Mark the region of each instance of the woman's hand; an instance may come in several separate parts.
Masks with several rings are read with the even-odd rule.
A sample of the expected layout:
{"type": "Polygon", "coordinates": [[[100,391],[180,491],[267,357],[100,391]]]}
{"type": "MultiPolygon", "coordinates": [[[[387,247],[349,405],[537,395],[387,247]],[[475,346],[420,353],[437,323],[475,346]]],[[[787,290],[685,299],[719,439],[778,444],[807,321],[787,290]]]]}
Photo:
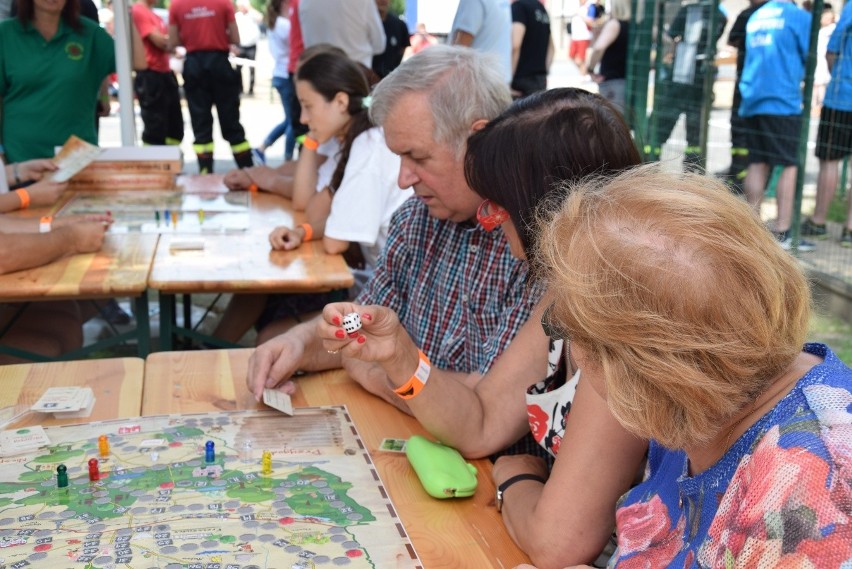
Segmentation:
{"type": "Polygon", "coordinates": [[[419,358],[416,347],[401,324],[395,312],[385,307],[376,305],[364,306],[344,302],[328,304],[323,310],[322,318],[317,324],[317,334],[323,341],[323,345],[328,351],[335,352],[339,351],[342,355],[367,362],[387,362],[407,356],[414,362],[412,370],[419,358]],[[347,334],[343,327],[343,320],[346,315],[351,313],[359,314],[362,326],[357,332],[347,334]]]}
{"type": "Polygon", "coordinates": [[[59,168],[52,160],[46,159],[37,159],[17,163],[17,169],[20,181],[41,180],[45,173],[54,171],[59,168]]]}
{"type": "Polygon", "coordinates": [[[293,250],[301,245],[303,237],[303,232],[300,228],[292,229],[283,225],[274,229],[269,236],[269,242],[274,250],[293,250]]]}
{"type": "Polygon", "coordinates": [[[224,177],[224,183],[230,190],[235,191],[247,190],[252,183],[253,183],[251,178],[245,169],[236,169],[227,173],[224,177]]]}
{"type": "Polygon", "coordinates": [[[55,182],[48,180],[41,180],[31,185],[27,189],[33,206],[49,206],[54,204],[62,195],[66,191],[68,186],[68,182],[55,182]]]}
{"type": "Polygon", "coordinates": [[[68,215],[54,218],[52,225],[53,228],[57,228],[73,224],[88,222],[98,222],[108,227],[112,224],[114,220],[110,214],[76,214],[74,215],[68,215]]]}

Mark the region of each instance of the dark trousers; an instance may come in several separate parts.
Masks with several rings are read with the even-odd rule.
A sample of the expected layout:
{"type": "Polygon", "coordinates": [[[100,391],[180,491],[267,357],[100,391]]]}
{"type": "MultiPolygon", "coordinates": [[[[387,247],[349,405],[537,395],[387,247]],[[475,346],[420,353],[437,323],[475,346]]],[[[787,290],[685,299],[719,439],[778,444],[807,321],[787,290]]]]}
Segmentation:
{"type": "Polygon", "coordinates": [[[293,74],[290,74],[286,79],[289,83],[286,96],[282,95],[283,102],[286,114],[290,117],[292,131],[295,139],[308,133],[308,127],[300,122],[301,112],[301,107],[296,94],[293,74]]]}
{"type": "Polygon", "coordinates": [[[139,103],[144,126],[142,141],[146,144],[153,145],[178,144],[184,137],[184,126],[178,84],[174,73],[149,70],[136,71],[134,86],[139,103]]]}
{"type": "MultiPolygon", "coordinates": [[[[254,61],[256,58],[256,46],[239,46],[238,51],[238,57],[254,61]]],[[[249,66],[249,86],[248,93],[253,95],[255,82],[255,66],[249,66]]],[[[240,93],[244,92],[242,81],[242,66],[236,66],[236,69],[240,76],[240,93]]]]}
{"type": "Polygon", "coordinates": [[[187,54],[183,73],[185,94],[189,110],[196,145],[213,144],[213,123],[212,106],[216,106],[222,137],[229,142],[232,147],[245,143],[245,132],[240,122],[239,75],[229,62],[227,52],[200,51],[187,54]]]}
{"type": "Polygon", "coordinates": [[[515,77],[511,84],[511,88],[521,93],[520,97],[524,97],[533,93],[546,90],[547,86],[547,74],[534,75],[530,75],[523,77],[515,77]]]}

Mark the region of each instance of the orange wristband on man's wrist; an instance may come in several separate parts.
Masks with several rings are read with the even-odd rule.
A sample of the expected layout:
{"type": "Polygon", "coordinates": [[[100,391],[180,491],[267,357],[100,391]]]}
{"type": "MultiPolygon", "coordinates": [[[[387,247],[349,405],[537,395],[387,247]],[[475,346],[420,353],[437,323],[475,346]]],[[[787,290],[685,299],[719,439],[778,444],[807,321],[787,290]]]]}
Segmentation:
{"type": "Polygon", "coordinates": [[[304,232],[304,236],[302,240],[304,242],[310,241],[313,235],[313,230],[311,225],[307,223],[301,223],[298,227],[302,228],[304,232]]]}
{"type": "Polygon", "coordinates": [[[255,183],[253,183],[249,185],[247,189],[250,192],[257,192],[259,189],[257,184],[255,183]]]}
{"type": "Polygon", "coordinates": [[[30,203],[30,195],[26,189],[18,189],[14,191],[17,194],[21,204],[20,208],[25,209],[29,207],[30,203]]]}
{"type": "Polygon", "coordinates": [[[394,390],[399,397],[406,400],[414,398],[421,392],[428,380],[431,369],[431,364],[427,356],[420,350],[418,350],[419,360],[418,367],[410,379],[402,386],[394,390]]]}

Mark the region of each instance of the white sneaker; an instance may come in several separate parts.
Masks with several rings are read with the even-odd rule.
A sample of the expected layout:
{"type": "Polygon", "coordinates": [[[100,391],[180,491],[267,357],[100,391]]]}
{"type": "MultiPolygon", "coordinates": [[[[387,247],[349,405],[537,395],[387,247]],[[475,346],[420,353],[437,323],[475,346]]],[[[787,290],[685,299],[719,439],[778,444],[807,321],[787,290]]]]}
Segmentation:
{"type": "MultiPolygon", "coordinates": [[[[792,238],[789,234],[789,231],[785,231],[777,234],[777,238],[782,248],[788,251],[792,249],[792,238]]],[[[811,252],[815,250],[816,246],[813,242],[807,241],[803,239],[799,239],[797,251],[802,252],[811,252]]]]}

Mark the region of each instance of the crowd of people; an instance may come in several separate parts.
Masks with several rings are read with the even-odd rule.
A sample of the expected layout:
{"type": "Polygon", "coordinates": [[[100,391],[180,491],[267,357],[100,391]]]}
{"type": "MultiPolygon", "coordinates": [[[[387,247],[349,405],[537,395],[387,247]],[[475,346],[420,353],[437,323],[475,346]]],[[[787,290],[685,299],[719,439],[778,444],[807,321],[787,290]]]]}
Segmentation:
{"type": "MultiPolygon", "coordinates": [[[[755,189],[770,166],[781,164],[789,177],[784,134],[793,131],[802,100],[785,81],[801,80],[801,62],[778,59],[799,51],[808,18],[790,3],[773,0],[753,12],[746,29],[740,113],[752,129],[745,201],[711,176],[644,165],[622,110],[630,4],[614,0],[611,18],[574,50],[578,63],[600,63],[601,95],[577,88],[545,89],[553,48],[547,12],[538,0],[461,2],[446,46],[430,40],[424,29],[409,38],[383,0],[270,0],[265,22],[285,119],[253,150],[238,117],[242,75],[228,60],[233,53],[247,67],[253,58],[230,0],[172,0],[168,26],[156,21],[150,0],[140,0],[131,11],[145,61],[135,80],[148,144],[180,143],[184,126],[174,113],[177,82],[167,59],[179,44],[186,48],[183,82],[201,172],[213,172],[213,105],[238,167],[223,176],[230,191],[267,191],[287,197],[307,222],[270,232],[270,249],[294,249],[314,239],[329,253],[342,253],[357,279],[353,289],[327,293],[234,297],[214,335],[236,342],[251,325],[260,331],[245,384],[258,401],[267,387],[293,393],[296,373],[341,368],[363,388],[418,419],[433,436],[469,457],[494,459],[495,504],[516,544],[542,569],[606,562],[612,567],[845,567],[852,564],[852,372],[826,344],[806,343],[812,296],[802,267],[788,251],[789,219],[783,209],[773,234],[753,209],[764,192],[755,189]],[[263,164],[264,150],[284,136],[286,161],[275,167],[263,164]],[[346,333],[344,316],[359,313],[362,328],[346,333]],[[756,71],[769,64],[785,71],[769,79],[756,71]],[[769,45],[788,46],[783,54],[763,50],[769,45]]],[[[113,40],[99,26],[79,19],[77,0],[19,0],[19,17],[0,24],[0,84],[8,193],[0,194],[0,212],[55,202],[67,186],[50,180],[49,145],[75,134],[93,142],[98,91],[114,68],[113,40]],[[79,89],[89,102],[70,112],[65,105],[32,110],[61,89],[79,89]],[[36,45],[45,61],[21,63],[14,56],[36,45]],[[38,83],[33,72],[50,65],[52,85],[38,83]]],[[[110,216],[33,220],[0,215],[0,274],[101,248],[110,216]]],[[[9,324],[2,342],[51,355],[77,347],[86,307],[64,302],[0,307],[0,324],[9,324]],[[54,336],[37,329],[48,318],[54,336]]],[[[817,151],[829,179],[852,140],[838,143],[833,128],[849,115],[838,86],[847,80],[845,31],[852,22],[852,9],[844,11],[827,45],[832,78],[826,89],[817,151]]],[[[668,31],[683,61],[718,30],[694,26],[697,12],[687,5],[668,31]]],[[[672,81],[692,86],[704,68],[696,60],[675,65],[672,81]]],[[[808,223],[817,231],[824,221],[819,207],[808,223]]],[[[579,20],[598,20],[589,1],[579,20]]],[[[246,2],[237,9],[257,24],[246,2]]]]}

